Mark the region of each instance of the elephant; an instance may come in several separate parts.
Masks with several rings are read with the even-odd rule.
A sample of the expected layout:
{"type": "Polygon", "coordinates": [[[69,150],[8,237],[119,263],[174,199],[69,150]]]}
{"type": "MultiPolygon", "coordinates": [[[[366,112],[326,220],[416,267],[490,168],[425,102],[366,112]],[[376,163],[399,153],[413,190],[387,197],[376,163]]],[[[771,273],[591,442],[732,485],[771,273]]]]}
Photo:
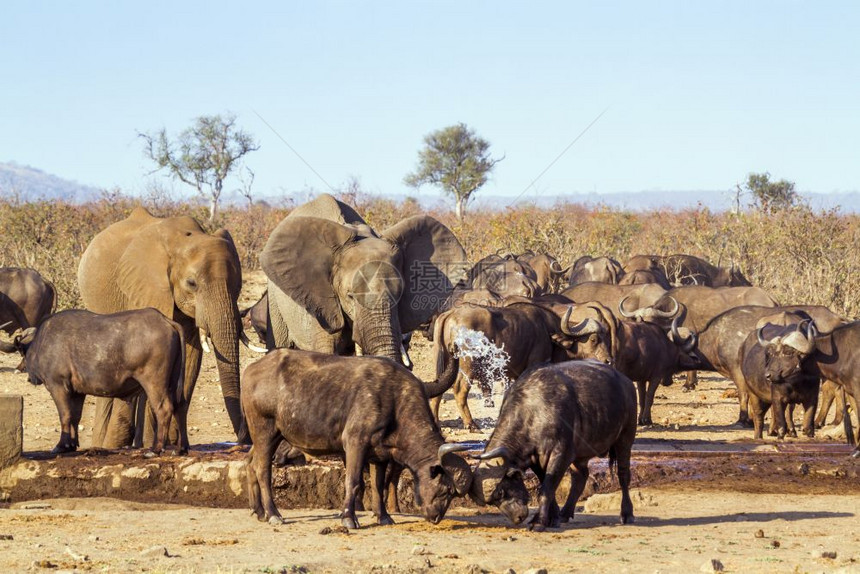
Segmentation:
{"type": "MultiPolygon", "coordinates": [[[[136,207],[127,218],[111,225],[96,235],[83,254],[78,269],[78,281],[85,308],[98,313],[112,313],[151,306],[182,326],[186,350],[186,361],[183,392],[186,403],[190,402],[202,360],[202,349],[209,350],[209,338],[213,344],[222,392],[230,422],[239,442],[249,442],[241,410],[239,382],[239,339],[243,334],[237,301],[242,283],[242,273],[239,258],[231,234],[222,228],[209,235],[190,216],[157,218],[141,207],[136,207]]],[[[144,411],[120,399],[98,398],[92,440],[93,447],[118,448],[132,444],[136,424],[143,424],[140,414],[144,411]]],[[[147,415],[147,434],[152,433],[147,415]]]]}
{"type": "Polygon", "coordinates": [[[465,279],[468,266],[464,249],[450,230],[434,218],[424,215],[409,217],[378,234],[350,207],[326,193],[292,211],[272,232],[260,256],[261,265],[268,278],[269,318],[266,343],[269,349],[294,346],[300,349],[337,354],[350,354],[358,346],[363,354],[385,356],[401,363],[401,335],[415,330],[440,308],[455,286],[465,279]]]}

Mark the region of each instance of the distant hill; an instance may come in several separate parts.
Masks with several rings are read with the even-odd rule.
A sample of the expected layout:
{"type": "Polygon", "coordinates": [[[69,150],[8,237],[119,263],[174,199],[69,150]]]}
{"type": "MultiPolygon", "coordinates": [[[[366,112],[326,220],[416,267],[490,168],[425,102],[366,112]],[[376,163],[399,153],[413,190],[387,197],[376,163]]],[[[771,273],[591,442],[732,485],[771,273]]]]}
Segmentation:
{"type": "Polygon", "coordinates": [[[23,201],[52,200],[64,200],[70,202],[81,203],[97,199],[101,196],[101,190],[95,187],[85,185],[50,174],[36,168],[20,165],[14,162],[0,162],[0,198],[17,198],[23,201]]]}

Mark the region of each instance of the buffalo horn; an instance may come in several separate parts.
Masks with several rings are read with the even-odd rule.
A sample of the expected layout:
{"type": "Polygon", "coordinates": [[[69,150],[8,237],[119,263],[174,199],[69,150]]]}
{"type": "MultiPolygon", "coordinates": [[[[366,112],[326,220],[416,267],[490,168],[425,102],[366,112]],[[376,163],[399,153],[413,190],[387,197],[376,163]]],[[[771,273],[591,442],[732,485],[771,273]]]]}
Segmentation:
{"type": "Polygon", "coordinates": [[[460,452],[470,450],[470,446],[466,444],[450,443],[444,443],[439,447],[438,452],[438,457],[441,459],[444,455],[455,452],[460,452]]]}
{"type": "Polygon", "coordinates": [[[654,308],[653,312],[655,316],[665,318],[675,317],[680,309],[680,305],[677,300],[673,297],[669,296],[669,299],[673,302],[674,306],[671,311],[664,311],[654,308]]]}
{"type": "Polygon", "coordinates": [[[568,328],[568,322],[573,310],[573,306],[569,306],[562,317],[560,326],[563,333],[569,335],[573,335],[568,328]]]}
{"type": "Polygon", "coordinates": [[[763,326],[757,330],[757,338],[758,342],[762,347],[766,347],[769,343],[764,339],[763,334],[764,326],[763,326]]]}
{"type": "Polygon", "coordinates": [[[628,318],[632,318],[637,316],[638,309],[633,312],[627,312],[624,308],[624,304],[630,296],[628,295],[621,300],[619,304],[619,311],[623,317],[628,318]]]}
{"type": "Polygon", "coordinates": [[[3,329],[9,325],[12,324],[12,321],[9,321],[0,326],[0,329],[3,329]]]}
{"type": "Polygon", "coordinates": [[[482,453],[478,458],[481,460],[490,460],[496,458],[502,458],[506,460],[510,458],[510,454],[506,446],[500,446],[490,451],[482,453]]]}
{"type": "Polygon", "coordinates": [[[817,337],[819,333],[815,325],[813,320],[810,320],[807,327],[806,334],[807,337],[810,341],[817,337]]]}

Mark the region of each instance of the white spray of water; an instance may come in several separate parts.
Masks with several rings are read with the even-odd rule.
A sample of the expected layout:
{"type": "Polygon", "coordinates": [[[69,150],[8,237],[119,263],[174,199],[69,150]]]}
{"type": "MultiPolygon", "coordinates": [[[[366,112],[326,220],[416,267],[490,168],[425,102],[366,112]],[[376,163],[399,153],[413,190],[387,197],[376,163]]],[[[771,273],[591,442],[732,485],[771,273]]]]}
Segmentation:
{"type": "MultiPolygon", "coordinates": [[[[495,389],[496,383],[501,383],[502,387],[507,391],[510,381],[506,374],[506,368],[510,358],[507,352],[493,342],[482,332],[459,326],[454,332],[455,356],[459,358],[471,358],[471,380],[477,382],[483,382],[491,388],[495,389]]],[[[478,390],[481,391],[480,384],[477,384],[478,390]]]]}

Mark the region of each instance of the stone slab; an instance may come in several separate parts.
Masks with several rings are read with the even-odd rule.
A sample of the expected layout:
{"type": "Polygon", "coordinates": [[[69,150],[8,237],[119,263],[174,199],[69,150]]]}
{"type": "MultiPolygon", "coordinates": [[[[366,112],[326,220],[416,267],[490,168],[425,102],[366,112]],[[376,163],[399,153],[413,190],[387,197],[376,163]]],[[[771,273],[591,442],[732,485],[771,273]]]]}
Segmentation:
{"type": "Polygon", "coordinates": [[[19,460],[22,454],[23,440],[23,395],[0,394],[0,469],[10,466],[19,460]]]}

